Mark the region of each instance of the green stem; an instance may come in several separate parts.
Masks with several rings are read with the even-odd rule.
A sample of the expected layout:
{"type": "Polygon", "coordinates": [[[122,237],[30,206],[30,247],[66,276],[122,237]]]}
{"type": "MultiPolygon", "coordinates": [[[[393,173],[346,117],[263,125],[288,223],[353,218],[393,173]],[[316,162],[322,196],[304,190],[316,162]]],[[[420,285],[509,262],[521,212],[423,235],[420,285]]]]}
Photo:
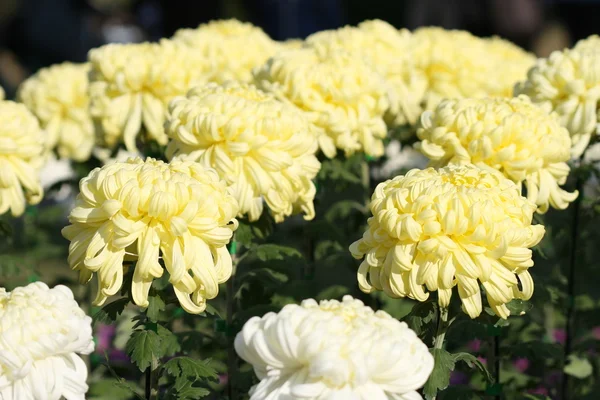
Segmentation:
{"type": "Polygon", "coordinates": [[[439,310],[439,316],[436,335],[434,339],[434,349],[443,349],[445,337],[447,331],[450,324],[448,320],[448,308],[440,307],[439,310]]]}
{"type": "MultiPolygon", "coordinates": [[[[450,320],[448,319],[449,313],[448,308],[444,307],[439,307],[438,315],[437,328],[436,335],[433,340],[434,350],[440,350],[444,348],[445,337],[447,332],[450,325],[454,319],[450,320]]],[[[435,400],[437,396],[433,396],[432,400],[435,400]]]]}
{"type": "Polygon", "coordinates": [[[234,342],[230,334],[233,321],[233,315],[235,311],[235,301],[234,297],[235,285],[235,276],[239,260],[237,256],[237,243],[235,240],[235,234],[231,241],[230,252],[232,260],[232,273],[230,278],[227,282],[226,305],[227,309],[226,322],[226,326],[225,330],[228,342],[227,355],[228,376],[227,387],[227,393],[230,400],[236,399],[235,384],[234,386],[233,377],[236,373],[237,365],[237,359],[234,347],[234,342]]]}
{"type": "MultiPolygon", "coordinates": [[[[577,249],[579,231],[580,213],[581,203],[583,195],[583,180],[580,174],[577,174],[576,181],[576,188],[579,192],[579,195],[573,204],[573,211],[571,227],[571,232],[568,279],[567,284],[567,300],[566,323],[565,336],[564,359],[565,364],[572,352],[573,342],[573,337],[575,333],[576,318],[575,315],[575,286],[577,255],[578,247],[577,249]]],[[[569,375],[563,371],[563,376],[561,388],[562,390],[562,399],[569,399],[569,394],[570,382],[569,375]]],[[[579,161],[579,167],[582,164],[583,154],[579,161]]]]}
{"type": "Polygon", "coordinates": [[[363,188],[364,192],[364,201],[367,206],[367,210],[370,202],[371,193],[370,186],[370,168],[367,159],[363,159],[361,163],[361,184],[363,188]]]}
{"type": "Polygon", "coordinates": [[[146,369],[145,394],[145,398],[148,400],[158,400],[159,389],[158,386],[158,375],[157,373],[159,365],[159,360],[153,356],[152,362],[151,366],[146,369]]]}

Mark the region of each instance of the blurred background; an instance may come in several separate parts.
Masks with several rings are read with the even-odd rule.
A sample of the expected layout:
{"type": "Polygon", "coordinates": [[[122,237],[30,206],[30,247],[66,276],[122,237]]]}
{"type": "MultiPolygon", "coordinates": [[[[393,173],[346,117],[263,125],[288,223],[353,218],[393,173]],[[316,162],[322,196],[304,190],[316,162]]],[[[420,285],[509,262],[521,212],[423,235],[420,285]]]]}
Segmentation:
{"type": "Polygon", "coordinates": [[[89,49],[109,42],[137,42],[171,36],[178,28],[193,27],[213,19],[236,18],[260,26],[275,39],[303,38],[316,31],[335,28],[348,24],[356,24],[366,19],[383,19],[398,27],[414,28],[430,25],[467,30],[479,36],[500,35],[541,56],[545,56],[595,32],[600,8],[600,0],[359,0],[0,0],[0,85],[6,89],[9,98],[13,96],[19,83],[39,68],[63,61],[83,62],[89,49]]]}

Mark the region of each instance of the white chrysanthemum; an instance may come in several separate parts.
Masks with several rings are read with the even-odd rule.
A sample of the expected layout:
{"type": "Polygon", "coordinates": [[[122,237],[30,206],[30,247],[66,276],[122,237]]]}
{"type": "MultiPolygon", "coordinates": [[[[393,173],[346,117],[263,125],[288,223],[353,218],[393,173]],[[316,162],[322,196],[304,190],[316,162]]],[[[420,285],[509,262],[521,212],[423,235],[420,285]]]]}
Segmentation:
{"type": "Polygon", "coordinates": [[[423,98],[427,86],[427,82],[423,75],[415,70],[411,63],[409,48],[411,41],[410,32],[404,29],[399,31],[392,26],[382,20],[364,21],[357,27],[347,26],[336,30],[322,31],[309,36],[306,40],[307,45],[325,46],[332,49],[340,48],[364,58],[368,59],[373,66],[386,80],[389,85],[390,93],[390,107],[387,118],[393,125],[414,124],[421,110],[420,104],[423,98]]]}
{"type": "Polygon", "coordinates": [[[122,44],[109,44],[90,51],[89,58],[91,67],[90,80],[90,111],[98,126],[98,140],[103,147],[113,148],[120,142],[124,143],[128,151],[133,152],[137,151],[136,140],[141,132],[145,133],[144,139],[154,140],[162,145],[166,145],[167,137],[163,128],[168,103],[173,97],[185,94],[193,85],[205,82],[200,56],[183,45],[163,39],[160,43],[122,44]]]}
{"type": "Polygon", "coordinates": [[[294,399],[327,400],[417,400],[422,398],[416,391],[425,383],[433,369],[434,361],[426,346],[408,326],[382,311],[375,312],[360,301],[346,295],[342,302],[334,300],[317,302],[311,299],[303,301],[301,305],[287,305],[278,314],[270,313],[261,318],[255,317],[249,320],[235,339],[235,348],[240,357],[251,364],[261,382],[250,390],[251,400],[279,400],[294,399]]]}
{"type": "Polygon", "coordinates": [[[60,158],[68,158],[78,161],[86,161],[90,156],[94,143],[94,129],[89,110],[88,79],[89,64],[64,63],[44,68],[21,84],[18,93],[19,100],[25,104],[39,120],[48,137],[47,146],[51,149],[55,148],[60,158]]]}
{"type": "Polygon", "coordinates": [[[171,102],[165,128],[171,139],[167,149],[167,157],[196,161],[207,167],[215,168],[221,177],[232,186],[232,191],[240,206],[240,216],[247,215],[251,221],[259,218],[263,210],[263,198],[276,220],[280,222],[294,213],[303,212],[307,220],[313,219],[315,214],[313,202],[316,190],[313,180],[321,167],[315,155],[318,148],[316,137],[305,115],[292,106],[276,100],[273,96],[256,89],[253,85],[230,82],[223,85],[211,84],[191,90],[186,98],[180,97],[171,102]]]}
{"type": "Polygon", "coordinates": [[[386,161],[380,166],[376,166],[372,167],[373,176],[377,179],[387,179],[395,175],[401,170],[408,170],[416,168],[421,169],[426,168],[429,160],[421,153],[413,148],[412,146],[402,146],[399,140],[392,140],[387,144],[385,151],[386,161]]]}
{"type": "Polygon", "coordinates": [[[324,153],[329,157],[335,156],[335,147],[345,151],[346,157],[358,151],[377,157],[384,153],[383,140],[388,133],[383,117],[389,106],[388,86],[382,76],[366,61],[361,57],[339,49],[329,49],[325,46],[314,47],[283,51],[273,57],[264,65],[254,71],[256,84],[260,89],[275,94],[279,100],[290,102],[307,113],[310,120],[325,133],[319,136],[319,143],[324,153]]]}
{"type": "Polygon", "coordinates": [[[91,319],[77,304],[70,289],[61,285],[49,289],[45,283],[37,282],[7,292],[4,288],[0,288],[0,400],[57,400],[65,398],[71,400],[84,400],[88,387],[86,383],[88,371],[85,363],[78,354],[90,354],[94,348],[92,333],[91,319]]]}
{"type": "Polygon", "coordinates": [[[182,307],[189,313],[201,313],[206,307],[206,301],[217,296],[220,283],[224,283],[232,274],[232,259],[226,247],[237,227],[238,204],[214,171],[194,162],[174,161],[169,164],[149,158],[144,161],[138,158],[122,163],[114,163],[95,169],[80,182],[80,193],[69,216],[70,225],[62,229],[63,235],[70,241],[68,262],[72,268],[79,271],[81,284],[89,282],[94,273],[98,273],[98,292],[94,303],[101,306],[108,297],[116,294],[122,286],[125,272],[129,267],[124,265],[125,258],[136,261],[131,288],[132,300],[142,307],[149,307],[148,296],[153,280],[161,277],[166,269],[170,275],[169,280],[182,307]]]}
{"type": "Polygon", "coordinates": [[[591,39],[587,42],[582,42],[573,49],[568,49],[553,52],[549,58],[539,59],[533,68],[528,73],[527,80],[518,84],[515,89],[515,94],[525,94],[549,112],[553,111],[558,114],[561,124],[567,128],[571,136],[572,142],[571,157],[578,157],[582,154],[590,141],[592,134],[598,134],[600,128],[598,122],[600,91],[600,44],[596,46],[597,40],[591,39]]]}
{"type": "Polygon", "coordinates": [[[45,140],[45,134],[40,128],[38,121],[24,105],[9,101],[0,101],[0,215],[5,213],[10,209],[13,216],[20,216],[25,210],[26,203],[33,204],[39,203],[43,196],[43,190],[38,176],[38,172],[44,163],[46,155],[45,140]]]}
{"type": "Polygon", "coordinates": [[[423,74],[428,82],[423,104],[424,110],[433,110],[444,98],[471,98],[495,96],[511,96],[513,87],[518,81],[524,79],[528,69],[535,61],[534,57],[511,43],[499,38],[481,39],[465,31],[449,30],[431,27],[417,29],[412,36],[410,58],[415,68],[423,74]]]}
{"type": "Polygon", "coordinates": [[[259,28],[249,23],[245,23],[235,20],[219,20],[203,24],[195,29],[181,29],[176,32],[172,39],[177,42],[183,43],[205,60],[205,72],[207,81],[221,83],[230,80],[248,82],[252,81],[252,69],[263,64],[270,57],[280,49],[278,43],[274,41],[259,28]]]}
{"type": "Polygon", "coordinates": [[[565,183],[570,170],[568,163],[571,144],[568,131],[561,125],[555,114],[550,114],[535,105],[525,95],[514,98],[494,98],[445,100],[433,111],[427,111],[422,114],[417,134],[422,141],[418,145],[423,153],[432,160],[430,166],[439,167],[450,163],[465,164],[482,164],[500,171],[508,178],[527,187],[527,198],[538,205],[538,212],[545,213],[550,205],[557,209],[565,209],[577,196],[577,192],[569,193],[559,187],[565,183]]]}
{"type": "Polygon", "coordinates": [[[541,240],[545,231],[542,225],[531,225],[535,204],[522,197],[518,186],[497,171],[484,169],[471,165],[451,165],[438,169],[413,170],[378,185],[369,204],[373,216],[368,219],[368,228],[361,238],[349,247],[354,258],[363,259],[357,274],[360,289],[368,293],[378,289],[393,297],[407,297],[424,302],[430,295],[424,290],[437,291],[439,306],[448,307],[453,289],[457,285],[464,311],[472,318],[478,317],[483,310],[480,285],[484,288],[489,305],[499,318],[507,318],[510,313],[505,304],[516,298],[527,300],[533,295],[533,280],[528,270],[533,264],[531,248],[541,240]]]}

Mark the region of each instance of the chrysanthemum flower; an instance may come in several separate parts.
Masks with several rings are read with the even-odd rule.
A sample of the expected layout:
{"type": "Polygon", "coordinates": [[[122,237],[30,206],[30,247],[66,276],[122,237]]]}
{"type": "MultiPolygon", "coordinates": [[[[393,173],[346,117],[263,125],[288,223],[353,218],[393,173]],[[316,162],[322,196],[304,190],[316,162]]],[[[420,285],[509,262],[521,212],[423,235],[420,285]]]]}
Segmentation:
{"type": "Polygon", "coordinates": [[[434,361],[426,346],[408,326],[382,311],[375,312],[360,301],[346,295],[342,302],[331,300],[317,302],[311,299],[303,301],[301,305],[287,305],[278,314],[270,313],[261,318],[255,316],[249,320],[235,339],[235,348],[240,357],[251,364],[261,382],[250,390],[251,400],[309,399],[313,400],[338,399],[367,400],[416,400],[422,398],[416,391],[425,383],[433,369],[434,361]]]}
{"type": "Polygon", "coordinates": [[[200,313],[206,308],[206,300],[217,296],[219,283],[225,282],[232,273],[232,261],[226,247],[238,222],[234,218],[238,211],[237,202],[228,193],[224,182],[220,181],[215,171],[192,162],[175,161],[169,164],[151,159],[144,161],[138,158],[122,163],[114,163],[94,170],[80,182],[80,193],[69,216],[70,225],[63,229],[63,235],[71,241],[68,260],[71,267],[80,272],[80,283],[87,283],[95,271],[98,275],[98,293],[94,303],[101,306],[108,297],[117,293],[122,286],[125,267],[123,259],[136,260],[131,291],[134,302],[143,308],[148,306],[148,293],[154,279],[162,276],[165,267],[170,276],[169,280],[182,307],[190,313],[200,313]]]}
{"type": "Polygon", "coordinates": [[[5,97],[5,93],[4,89],[0,86],[0,100],[3,100],[5,97]]]}
{"type": "Polygon", "coordinates": [[[481,39],[465,31],[429,27],[417,29],[413,34],[410,49],[410,58],[415,68],[423,74],[427,81],[427,87],[422,107],[426,110],[433,110],[444,98],[471,98],[497,96],[511,96],[514,84],[525,78],[528,68],[534,64],[535,57],[509,42],[499,38],[481,39]]]}
{"type": "Polygon", "coordinates": [[[189,46],[191,50],[206,60],[206,67],[207,81],[221,83],[230,80],[248,82],[252,81],[252,69],[261,65],[279,50],[280,46],[259,28],[249,23],[245,23],[233,20],[218,20],[203,24],[194,29],[179,29],[171,39],[189,46]]]}
{"type": "Polygon", "coordinates": [[[94,143],[94,128],[89,111],[88,80],[89,64],[83,64],[63,63],[42,69],[36,74],[25,81],[19,88],[18,97],[34,114],[39,120],[47,135],[47,147],[51,149],[56,148],[58,155],[62,158],[68,158],[77,161],[86,161],[90,156],[94,143]]]}
{"type": "Polygon", "coordinates": [[[597,134],[599,130],[598,118],[600,93],[600,45],[594,46],[595,41],[582,42],[577,48],[553,52],[549,58],[538,59],[537,63],[529,72],[526,80],[515,87],[515,94],[525,94],[547,111],[553,111],[558,114],[561,124],[567,128],[571,136],[572,142],[571,157],[579,157],[584,151],[590,141],[592,134],[597,134]]]}
{"type": "Polygon", "coordinates": [[[370,208],[373,216],[368,219],[368,228],[361,239],[351,245],[350,250],[356,259],[365,258],[358,271],[359,287],[366,292],[382,290],[391,297],[407,297],[424,302],[430,295],[424,290],[437,291],[439,305],[445,308],[449,305],[453,287],[457,285],[464,311],[473,319],[482,312],[480,284],[484,287],[488,302],[496,314],[505,319],[510,313],[505,304],[515,298],[528,300],[533,292],[533,281],[527,269],[533,265],[531,248],[540,241],[544,233],[544,226],[531,224],[536,205],[520,195],[519,187],[496,171],[481,169],[472,165],[451,165],[440,169],[411,170],[405,176],[399,176],[378,185],[372,197],[370,208]]]}
{"type": "Polygon", "coordinates": [[[303,212],[309,221],[315,214],[313,202],[316,190],[312,181],[321,167],[314,153],[318,150],[316,136],[304,114],[292,106],[281,102],[251,85],[230,82],[223,85],[211,84],[191,90],[186,98],[177,98],[170,105],[166,126],[166,130],[171,139],[167,149],[167,158],[175,157],[199,162],[207,167],[214,167],[221,177],[231,184],[233,192],[240,205],[240,217],[247,214],[250,220],[258,220],[263,210],[263,198],[276,220],[280,222],[295,212],[303,212]]]}
{"type": "Polygon", "coordinates": [[[298,49],[303,47],[305,43],[305,41],[301,39],[288,39],[282,42],[278,42],[280,49],[284,49],[289,50],[294,49],[298,49]]]}
{"type": "Polygon", "coordinates": [[[515,182],[527,186],[527,198],[538,205],[538,212],[545,213],[550,205],[558,209],[564,209],[577,197],[578,192],[568,193],[558,186],[565,183],[570,169],[566,162],[570,157],[570,139],[568,131],[562,127],[554,114],[549,114],[535,105],[525,96],[514,98],[498,98],[445,100],[433,112],[429,111],[422,114],[417,134],[422,141],[418,144],[424,155],[431,159],[431,166],[438,167],[449,163],[468,164],[483,164],[500,171],[508,178],[515,182]]]}
{"type": "Polygon", "coordinates": [[[323,130],[324,134],[319,136],[319,143],[322,150],[329,158],[335,156],[335,147],[344,151],[347,156],[359,151],[375,157],[381,156],[384,151],[382,139],[387,135],[387,130],[383,117],[389,106],[388,86],[382,76],[367,62],[361,57],[339,49],[329,49],[325,46],[314,47],[283,51],[274,56],[264,66],[254,70],[256,83],[259,88],[276,95],[278,99],[292,103],[307,114],[315,126],[323,130]]]}
{"type": "Polygon", "coordinates": [[[13,216],[19,216],[24,213],[26,203],[33,204],[39,203],[43,196],[43,190],[39,181],[38,172],[43,165],[46,154],[44,133],[40,128],[38,121],[24,105],[9,101],[0,101],[0,215],[5,213],[10,209],[13,216]]]}
{"type": "Polygon", "coordinates": [[[59,285],[50,290],[45,283],[37,282],[7,292],[4,288],[0,288],[0,399],[57,400],[61,399],[84,400],[88,387],[86,383],[87,375],[87,366],[78,354],[90,354],[94,348],[92,333],[92,320],[77,304],[70,289],[65,286],[59,285]]]}
{"type": "Polygon", "coordinates": [[[411,42],[410,32],[404,29],[399,31],[386,22],[380,20],[364,21],[357,27],[347,26],[336,30],[322,31],[309,36],[306,40],[307,45],[323,46],[333,49],[342,49],[358,56],[366,58],[377,71],[385,78],[390,90],[390,108],[386,119],[393,125],[414,124],[421,111],[421,103],[427,86],[427,82],[422,74],[412,66],[409,49],[411,42]]]}
{"type": "Polygon", "coordinates": [[[103,147],[113,148],[120,142],[124,143],[128,151],[135,152],[137,136],[143,131],[147,139],[154,140],[162,145],[166,145],[167,139],[163,127],[168,102],[175,96],[184,94],[193,86],[204,81],[204,74],[199,56],[183,45],[165,40],[158,43],[124,44],[109,44],[90,51],[89,60],[91,65],[90,82],[90,111],[99,126],[98,139],[103,147]]]}

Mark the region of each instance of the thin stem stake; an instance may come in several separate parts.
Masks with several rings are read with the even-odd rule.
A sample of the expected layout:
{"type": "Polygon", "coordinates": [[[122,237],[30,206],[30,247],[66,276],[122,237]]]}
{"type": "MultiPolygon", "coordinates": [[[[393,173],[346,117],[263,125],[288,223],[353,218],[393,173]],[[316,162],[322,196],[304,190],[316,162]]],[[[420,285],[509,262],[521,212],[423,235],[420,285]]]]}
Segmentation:
{"type": "Polygon", "coordinates": [[[227,393],[230,400],[236,399],[236,395],[233,376],[236,374],[237,364],[237,360],[233,341],[230,335],[233,322],[233,315],[235,311],[234,303],[235,303],[234,295],[235,285],[235,276],[238,262],[237,251],[237,243],[234,236],[231,242],[230,251],[232,262],[232,273],[230,278],[227,282],[227,291],[226,295],[227,311],[225,332],[227,337],[228,344],[227,353],[228,377],[227,386],[227,393]]]}

